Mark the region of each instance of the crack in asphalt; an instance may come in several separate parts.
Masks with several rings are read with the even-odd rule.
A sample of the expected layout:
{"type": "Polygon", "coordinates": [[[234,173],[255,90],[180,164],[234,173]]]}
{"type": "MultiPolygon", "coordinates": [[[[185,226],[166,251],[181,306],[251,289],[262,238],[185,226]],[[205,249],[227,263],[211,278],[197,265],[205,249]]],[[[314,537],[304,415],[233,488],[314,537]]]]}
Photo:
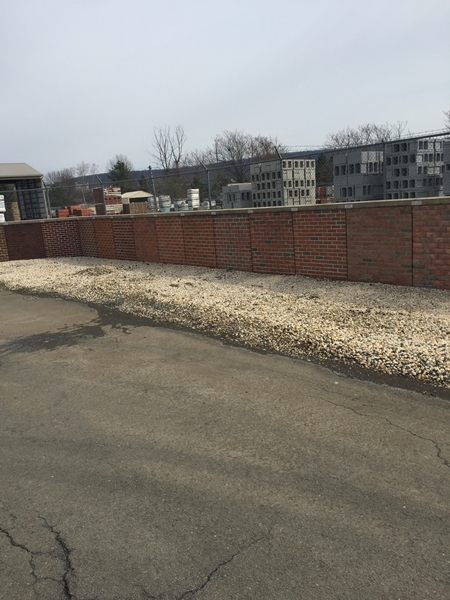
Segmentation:
{"type": "MultiPolygon", "coordinates": [[[[393,422],[386,417],[378,415],[374,415],[363,413],[351,407],[346,405],[333,402],[324,398],[320,395],[320,399],[324,402],[332,405],[338,407],[343,408],[352,412],[359,416],[377,419],[386,422],[393,427],[420,439],[423,441],[427,441],[432,443],[435,446],[437,458],[441,461],[444,466],[450,468],[450,463],[442,454],[442,449],[439,444],[439,443],[432,439],[424,437],[416,433],[393,422]]],[[[328,392],[330,390],[324,390],[328,392]]]]}
{"type": "Polygon", "coordinates": [[[271,528],[267,534],[256,539],[238,549],[231,557],[224,561],[220,563],[206,576],[205,580],[196,587],[190,590],[185,591],[179,596],[177,596],[175,600],[183,600],[187,598],[194,598],[196,594],[204,588],[211,580],[216,573],[222,568],[233,561],[233,560],[243,552],[259,543],[261,541],[268,538],[272,530],[271,528]]]}
{"type": "Polygon", "coordinates": [[[72,565],[70,557],[71,552],[60,532],[56,530],[54,526],[50,525],[44,517],[38,515],[43,522],[43,526],[51,532],[63,553],[63,557],[64,571],[61,579],[56,579],[52,577],[39,577],[36,572],[35,556],[47,556],[53,559],[55,558],[54,553],[46,551],[33,551],[23,544],[16,541],[11,533],[6,529],[0,527],[0,531],[8,540],[11,546],[19,549],[30,555],[29,558],[30,572],[33,579],[33,589],[35,597],[39,599],[39,595],[36,589],[38,583],[44,581],[52,581],[62,585],[64,596],[67,600],[77,600],[76,595],[70,591],[70,578],[75,575],[75,571],[72,565]]]}
{"type": "Polygon", "coordinates": [[[39,581],[50,578],[41,578],[37,576],[36,571],[36,567],[34,561],[35,556],[50,555],[50,553],[44,552],[34,552],[28,548],[23,544],[20,543],[15,540],[9,531],[0,527],[0,533],[3,533],[9,541],[11,546],[22,550],[30,555],[29,559],[29,563],[31,571],[31,575],[33,579],[33,589],[35,597],[38,598],[38,595],[36,590],[36,586],[39,581]]]}
{"type": "Polygon", "coordinates": [[[64,597],[68,600],[78,600],[75,594],[70,591],[70,581],[73,575],[75,577],[75,570],[72,564],[70,555],[72,551],[68,546],[61,534],[61,532],[56,530],[54,526],[50,525],[45,518],[40,515],[38,515],[43,522],[45,528],[51,531],[63,553],[65,569],[62,578],[64,597]]]}

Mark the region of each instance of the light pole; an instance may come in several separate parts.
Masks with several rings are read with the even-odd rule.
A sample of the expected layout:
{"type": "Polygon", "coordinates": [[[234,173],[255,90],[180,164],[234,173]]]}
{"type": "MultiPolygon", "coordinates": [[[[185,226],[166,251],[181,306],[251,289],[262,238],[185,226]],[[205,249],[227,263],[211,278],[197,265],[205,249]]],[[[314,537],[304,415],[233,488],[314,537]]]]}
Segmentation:
{"type": "Polygon", "coordinates": [[[152,168],[150,165],[148,168],[149,169],[152,186],[153,193],[154,197],[155,207],[155,209],[157,205],[156,190],[155,185],[152,168]]]}
{"type": "Polygon", "coordinates": [[[211,199],[212,201],[211,195],[210,176],[210,172],[208,168],[200,161],[199,160],[199,164],[206,170],[207,174],[207,178],[208,192],[210,206],[211,208],[211,199]]]}
{"type": "Polygon", "coordinates": [[[284,207],[285,203],[284,182],[283,165],[283,161],[282,156],[279,151],[277,146],[275,144],[274,147],[277,153],[280,160],[281,172],[281,179],[282,199],[282,204],[284,207]]]}

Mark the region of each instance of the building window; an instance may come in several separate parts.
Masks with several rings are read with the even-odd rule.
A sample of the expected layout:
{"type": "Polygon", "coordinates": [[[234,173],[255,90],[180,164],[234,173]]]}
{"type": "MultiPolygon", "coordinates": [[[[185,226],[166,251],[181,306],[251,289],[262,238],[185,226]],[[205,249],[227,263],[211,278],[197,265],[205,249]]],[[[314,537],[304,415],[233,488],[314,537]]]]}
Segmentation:
{"type": "Polygon", "coordinates": [[[409,183],[409,187],[411,188],[415,188],[415,180],[410,180],[409,183]]]}
{"type": "Polygon", "coordinates": [[[341,175],[345,175],[346,173],[346,165],[342,165],[341,168],[341,175]]]}
{"type": "Polygon", "coordinates": [[[397,157],[393,157],[392,161],[394,165],[398,165],[399,163],[399,157],[395,156],[397,157]]]}
{"type": "Polygon", "coordinates": [[[293,191],[291,190],[289,190],[289,197],[292,197],[293,195],[293,191]]]}
{"type": "Polygon", "coordinates": [[[272,179],[275,179],[276,177],[276,173],[274,172],[272,172],[272,179]]]}
{"type": "Polygon", "coordinates": [[[410,194],[410,198],[414,198],[416,197],[416,193],[415,192],[411,192],[410,194]]]}
{"type": "Polygon", "coordinates": [[[355,170],[357,174],[358,172],[358,175],[361,171],[361,167],[360,163],[356,163],[355,166],[355,170]]]}
{"type": "Polygon", "coordinates": [[[256,194],[253,194],[253,200],[256,200],[256,194]]]}
{"type": "Polygon", "coordinates": [[[255,176],[253,174],[251,177],[252,182],[256,181],[255,180],[255,176]]]}
{"type": "Polygon", "coordinates": [[[418,174],[422,174],[422,166],[418,166],[418,174]]]}
{"type": "Polygon", "coordinates": [[[354,174],[354,164],[350,164],[349,167],[349,174],[354,174]]]}
{"type": "Polygon", "coordinates": [[[386,162],[388,167],[389,166],[391,165],[391,157],[387,157],[386,162]]]}
{"type": "Polygon", "coordinates": [[[407,176],[408,174],[408,169],[406,168],[402,168],[401,171],[402,176],[407,176]]]}
{"type": "Polygon", "coordinates": [[[391,183],[392,182],[388,181],[386,183],[386,188],[389,189],[391,188],[391,183]]]}
{"type": "Polygon", "coordinates": [[[291,168],[292,166],[292,161],[288,161],[288,168],[291,168]]]}
{"type": "Polygon", "coordinates": [[[298,168],[298,161],[294,161],[294,168],[298,168]]]}
{"type": "Polygon", "coordinates": [[[398,153],[400,150],[400,145],[398,144],[394,144],[394,150],[392,150],[396,153],[398,153]]]}
{"type": "Polygon", "coordinates": [[[299,181],[297,180],[295,180],[294,184],[297,189],[299,186],[299,181]]]}
{"type": "Polygon", "coordinates": [[[300,161],[300,168],[303,168],[304,163],[302,162],[304,161],[300,161]]]}
{"type": "Polygon", "coordinates": [[[311,186],[313,186],[314,188],[315,184],[315,180],[312,180],[311,182],[311,186]]]}
{"type": "Polygon", "coordinates": [[[280,199],[281,196],[281,191],[278,191],[277,194],[280,199]]]}
{"type": "Polygon", "coordinates": [[[394,177],[399,177],[400,175],[400,169],[394,169],[394,177]]]}
{"type": "Polygon", "coordinates": [[[261,196],[261,195],[259,192],[257,195],[258,200],[260,200],[261,196]]]}
{"type": "Polygon", "coordinates": [[[403,151],[407,151],[408,147],[407,148],[407,143],[402,143],[401,146],[401,150],[403,151]]]}
{"type": "Polygon", "coordinates": [[[298,195],[298,189],[295,189],[294,194],[297,198],[298,195]]]}
{"type": "Polygon", "coordinates": [[[274,192],[276,191],[272,192],[272,198],[276,198],[276,192],[274,192]]]}
{"type": "MultiPolygon", "coordinates": [[[[353,190],[350,186],[348,189],[348,196],[351,197],[352,197],[353,193],[353,190]]],[[[309,193],[308,194],[309,196],[309,193]]]]}
{"type": "Polygon", "coordinates": [[[402,180],[402,188],[408,188],[408,181],[406,180],[402,180]]]}
{"type": "Polygon", "coordinates": [[[335,166],[335,176],[339,176],[340,169],[339,166],[335,166]]]}
{"type": "Polygon", "coordinates": [[[415,163],[416,161],[416,156],[417,155],[413,154],[409,156],[409,162],[411,163],[415,163]]]}
{"type": "Polygon", "coordinates": [[[309,161],[305,161],[305,167],[308,168],[309,168],[310,164],[310,162],[309,161]]]}
{"type": "Polygon", "coordinates": [[[341,197],[346,198],[347,196],[347,189],[348,188],[344,187],[342,188],[341,189],[341,197]]]}
{"type": "Polygon", "coordinates": [[[303,188],[301,191],[301,196],[304,196],[305,195],[305,191],[303,188]]]}

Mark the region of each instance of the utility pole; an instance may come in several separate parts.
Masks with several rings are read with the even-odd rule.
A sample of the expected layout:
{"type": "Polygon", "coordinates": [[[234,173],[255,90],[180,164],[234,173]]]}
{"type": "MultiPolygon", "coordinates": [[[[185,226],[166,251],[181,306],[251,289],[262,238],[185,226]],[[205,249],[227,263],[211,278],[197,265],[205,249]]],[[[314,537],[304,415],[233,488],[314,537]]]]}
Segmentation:
{"type": "Polygon", "coordinates": [[[210,176],[210,172],[208,168],[200,161],[199,160],[200,165],[206,170],[207,174],[207,178],[208,192],[210,206],[211,208],[211,199],[212,201],[211,195],[210,176]]]}
{"type": "Polygon", "coordinates": [[[149,169],[152,186],[153,193],[154,197],[155,207],[157,206],[157,201],[155,184],[153,174],[152,167],[150,166],[147,168],[149,169]]]}
{"type": "Polygon", "coordinates": [[[274,147],[277,153],[280,160],[281,174],[281,179],[282,199],[282,204],[284,207],[285,203],[285,199],[284,182],[283,163],[282,155],[280,153],[277,146],[275,144],[274,147]]]}

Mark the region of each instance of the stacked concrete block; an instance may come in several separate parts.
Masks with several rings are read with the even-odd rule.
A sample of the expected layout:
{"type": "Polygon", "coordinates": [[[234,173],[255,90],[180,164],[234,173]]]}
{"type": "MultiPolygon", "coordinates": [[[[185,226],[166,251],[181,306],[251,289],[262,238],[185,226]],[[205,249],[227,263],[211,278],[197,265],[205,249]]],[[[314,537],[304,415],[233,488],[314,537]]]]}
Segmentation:
{"type": "Polygon", "coordinates": [[[0,222],[4,222],[5,220],[5,214],[6,210],[4,196],[2,195],[0,195],[0,222]]]}

